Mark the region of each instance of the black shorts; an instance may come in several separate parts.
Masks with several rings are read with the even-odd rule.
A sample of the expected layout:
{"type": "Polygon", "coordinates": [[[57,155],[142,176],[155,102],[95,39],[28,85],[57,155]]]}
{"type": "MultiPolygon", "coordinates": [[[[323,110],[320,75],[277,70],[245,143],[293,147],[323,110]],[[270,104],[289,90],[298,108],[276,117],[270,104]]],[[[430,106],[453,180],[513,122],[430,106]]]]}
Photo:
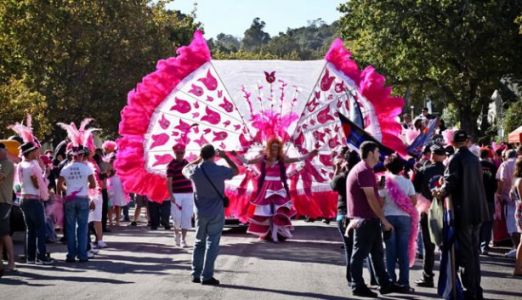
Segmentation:
{"type": "Polygon", "coordinates": [[[4,203],[0,203],[0,237],[2,237],[10,234],[10,221],[11,209],[12,205],[10,204],[4,203]]]}

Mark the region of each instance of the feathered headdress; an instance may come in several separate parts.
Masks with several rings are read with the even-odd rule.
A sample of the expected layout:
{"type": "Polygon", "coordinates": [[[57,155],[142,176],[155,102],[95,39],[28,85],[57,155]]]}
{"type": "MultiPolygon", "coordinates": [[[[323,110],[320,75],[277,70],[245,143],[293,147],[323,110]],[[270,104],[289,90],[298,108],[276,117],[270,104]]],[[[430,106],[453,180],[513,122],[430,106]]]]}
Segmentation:
{"type": "Polygon", "coordinates": [[[26,143],[31,142],[40,147],[40,144],[38,140],[34,137],[33,133],[32,122],[32,118],[30,114],[27,114],[26,120],[26,124],[21,123],[17,122],[14,124],[7,127],[12,130],[23,139],[23,142],[26,143]]]}
{"type": "Polygon", "coordinates": [[[258,129],[261,134],[262,141],[266,141],[273,137],[277,137],[285,142],[289,139],[288,135],[287,130],[293,123],[299,119],[299,116],[293,112],[283,115],[279,113],[269,110],[265,110],[255,114],[251,118],[251,123],[254,128],[258,129]]]}
{"type": "Polygon", "coordinates": [[[67,135],[73,147],[77,147],[82,146],[87,148],[92,151],[96,150],[95,149],[94,141],[93,132],[101,130],[97,128],[85,128],[94,120],[91,118],[85,118],[80,124],[79,129],[73,121],[69,124],[59,122],[56,124],[67,132],[67,135]]]}
{"type": "Polygon", "coordinates": [[[457,130],[456,128],[449,128],[442,132],[442,135],[444,139],[445,144],[447,145],[451,145],[453,141],[454,135],[457,130]]]}

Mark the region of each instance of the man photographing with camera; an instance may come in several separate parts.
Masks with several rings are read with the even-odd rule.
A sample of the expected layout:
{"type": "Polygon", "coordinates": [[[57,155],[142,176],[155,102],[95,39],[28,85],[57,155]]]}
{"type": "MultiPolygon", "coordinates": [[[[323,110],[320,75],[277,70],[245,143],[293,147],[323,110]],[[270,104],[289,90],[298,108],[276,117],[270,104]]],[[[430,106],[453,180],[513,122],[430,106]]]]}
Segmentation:
{"type": "Polygon", "coordinates": [[[206,145],[201,149],[200,158],[186,165],[182,172],[184,176],[192,181],[194,187],[195,193],[194,201],[196,218],[195,219],[196,232],[192,262],[192,282],[207,285],[219,285],[219,281],[213,277],[214,269],[214,264],[219,251],[219,243],[224,224],[224,208],[229,204],[224,192],[225,188],[224,181],[230,179],[239,173],[238,169],[235,163],[227,157],[223,151],[219,150],[216,151],[212,145],[206,145]],[[216,154],[225,160],[230,167],[218,165],[214,162],[216,154]]]}

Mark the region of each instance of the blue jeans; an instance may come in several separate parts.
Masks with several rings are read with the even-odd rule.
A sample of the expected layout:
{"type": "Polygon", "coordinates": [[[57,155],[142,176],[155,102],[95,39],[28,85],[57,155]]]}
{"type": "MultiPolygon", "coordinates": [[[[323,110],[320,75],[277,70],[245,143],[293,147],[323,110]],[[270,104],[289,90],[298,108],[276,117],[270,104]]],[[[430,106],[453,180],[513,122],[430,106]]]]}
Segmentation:
{"type": "Polygon", "coordinates": [[[26,252],[27,260],[33,261],[37,258],[40,259],[44,259],[47,253],[46,246],[46,233],[44,209],[43,203],[39,200],[27,199],[23,199],[21,205],[24,216],[24,220],[26,225],[26,252]]]}
{"type": "Polygon", "coordinates": [[[67,258],[70,259],[75,259],[77,255],[80,260],[88,260],[87,251],[88,225],[89,203],[89,199],[85,197],[77,197],[72,200],[66,201],[64,205],[65,209],[65,217],[67,245],[67,251],[68,249],[67,258]]]}
{"type": "Polygon", "coordinates": [[[224,213],[209,218],[196,215],[195,226],[196,224],[196,234],[192,262],[192,278],[201,278],[203,280],[207,280],[212,278],[214,273],[214,264],[219,252],[219,245],[220,239],[224,225],[224,213]]]}
{"type": "Polygon", "coordinates": [[[394,228],[389,239],[385,240],[386,248],[386,259],[387,271],[392,281],[404,286],[409,286],[409,258],[408,243],[411,230],[411,217],[407,216],[386,216],[386,219],[392,224],[394,228]],[[397,261],[399,265],[399,280],[397,281],[395,272],[395,268],[397,261]]]}

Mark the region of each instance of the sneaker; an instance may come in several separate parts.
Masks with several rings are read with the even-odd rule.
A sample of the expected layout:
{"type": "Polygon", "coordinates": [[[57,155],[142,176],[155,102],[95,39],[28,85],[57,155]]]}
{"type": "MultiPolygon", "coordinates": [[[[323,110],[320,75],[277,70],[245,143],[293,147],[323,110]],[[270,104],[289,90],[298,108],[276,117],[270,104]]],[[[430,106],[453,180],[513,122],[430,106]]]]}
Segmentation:
{"type": "Polygon", "coordinates": [[[109,246],[102,240],[101,240],[97,242],[97,248],[102,249],[102,248],[106,248],[109,246]]]}
{"type": "Polygon", "coordinates": [[[49,265],[54,264],[55,260],[51,258],[47,257],[40,259],[36,259],[36,262],[34,262],[38,265],[49,265]]]}
{"type": "Polygon", "coordinates": [[[220,284],[219,280],[218,280],[213,277],[212,278],[205,280],[201,281],[201,284],[204,285],[213,285],[215,286],[220,284]]]}
{"type": "Polygon", "coordinates": [[[181,243],[181,247],[183,248],[187,248],[188,246],[187,242],[184,240],[182,240],[181,243]]]}
{"type": "Polygon", "coordinates": [[[87,253],[87,257],[90,259],[94,258],[95,256],[95,255],[92,251],[88,251],[87,253]]]}
{"type": "Polygon", "coordinates": [[[182,246],[181,245],[181,241],[180,243],[181,237],[182,236],[178,233],[176,234],[175,235],[175,245],[178,247],[182,246]]]}
{"type": "Polygon", "coordinates": [[[133,221],[133,223],[132,221],[130,225],[133,226],[137,226],[137,222],[135,221],[133,221]]]}
{"type": "Polygon", "coordinates": [[[516,256],[516,249],[513,249],[511,250],[504,255],[506,257],[511,258],[515,258],[516,256]]]}
{"type": "Polygon", "coordinates": [[[29,264],[35,264],[36,262],[36,260],[34,259],[30,260],[32,259],[27,259],[26,263],[29,264]]]}
{"type": "Polygon", "coordinates": [[[201,283],[201,282],[200,278],[196,277],[193,277],[192,280],[193,283],[201,283]]]}
{"type": "Polygon", "coordinates": [[[68,263],[74,263],[77,261],[73,258],[66,258],[65,262],[68,263]]]}
{"type": "Polygon", "coordinates": [[[378,296],[375,292],[371,291],[368,287],[364,286],[366,287],[355,288],[352,292],[352,293],[354,296],[365,297],[375,298],[378,296]]]}
{"type": "Polygon", "coordinates": [[[416,285],[420,287],[425,287],[432,288],[434,287],[434,283],[432,278],[427,278],[425,277],[419,280],[415,281],[416,285]]]}
{"type": "Polygon", "coordinates": [[[91,248],[92,249],[88,251],[91,252],[96,255],[99,254],[99,249],[91,248]]]}

